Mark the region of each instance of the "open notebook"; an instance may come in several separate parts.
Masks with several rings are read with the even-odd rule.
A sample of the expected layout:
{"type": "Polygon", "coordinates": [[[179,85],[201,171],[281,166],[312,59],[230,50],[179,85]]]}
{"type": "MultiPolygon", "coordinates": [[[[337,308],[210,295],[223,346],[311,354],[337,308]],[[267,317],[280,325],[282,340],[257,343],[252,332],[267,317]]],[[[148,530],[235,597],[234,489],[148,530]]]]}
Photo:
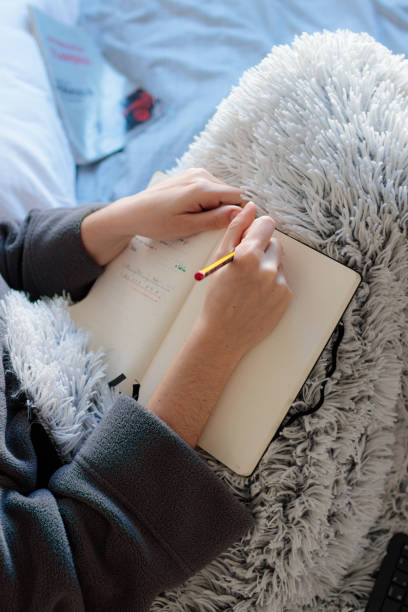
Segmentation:
{"type": "MultiPolygon", "coordinates": [[[[273,332],[241,360],[227,384],[199,440],[199,446],[237,473],[248,476],[253,471],[314,365],[358,287],[360,276],[351,269],[276,230],[274,235],[281,240],[284,248],[283,266],[288,283],[293,292],[293,299],[273,332]]],[[[166,242],[135,236],[127,249],[108,265],[85,299],[70,308],[74,322],[92,331],[92,347],[102,346],[107,351],[109,380],[123,373],[126,377],[119,388],[131,396],[134,382],[141,383],[139,401],[146,404],[190,330],[204,300],[207,283],[194,281],[194,272],[215,260],[215,251],[225,230],[218,230],[181,240],[166,242]]],[[[162,179],[164,175],[156,172],[151,182],[162,179]]]]}

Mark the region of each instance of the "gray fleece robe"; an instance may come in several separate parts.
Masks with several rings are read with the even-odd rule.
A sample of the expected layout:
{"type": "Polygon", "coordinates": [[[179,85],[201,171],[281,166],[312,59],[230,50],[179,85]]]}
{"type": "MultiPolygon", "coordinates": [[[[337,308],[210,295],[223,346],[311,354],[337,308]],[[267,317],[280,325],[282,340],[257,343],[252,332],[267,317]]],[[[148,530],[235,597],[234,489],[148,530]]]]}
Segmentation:
{"type": "MultiPolygon", "coordinates": [[[[29,420],[24,394],[16,393],[18,383],[9,363],[2,339],[5,323],[0,330],[2,361],[0,365],[0,609],[9,612],[127,611],[138,612],[147,611],[156,595],[186,580],[245,533],[254,524],[251,515],[190,447],[160,420],[131,398],[121,395],[89,437],[72,462],[62,467],[42,428],[29,420]]],[[[31,211],[25,222],[4,222],[0,224],[0,272],[3,278],[1,296],[8,287],[27,292],[32,300],[69,291],[74,301],[84,297],[102,269],[87,254],[80,240],[80,222],[92,207],[31,211]]]]}

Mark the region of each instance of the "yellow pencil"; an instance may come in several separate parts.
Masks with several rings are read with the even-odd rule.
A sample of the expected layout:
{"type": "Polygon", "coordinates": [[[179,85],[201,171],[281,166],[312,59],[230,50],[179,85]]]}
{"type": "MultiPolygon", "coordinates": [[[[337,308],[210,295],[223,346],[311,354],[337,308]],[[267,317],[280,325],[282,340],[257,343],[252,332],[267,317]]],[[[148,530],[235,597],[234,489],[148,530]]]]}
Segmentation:
{"type": "Polygon", "coordinates": [[[194,278],[199,281],[203,279],[210,274],[226,264],[233,260],[235,254],[235,250],[230,253],[219,259],[213,263],[195,273],[194,278]]]}

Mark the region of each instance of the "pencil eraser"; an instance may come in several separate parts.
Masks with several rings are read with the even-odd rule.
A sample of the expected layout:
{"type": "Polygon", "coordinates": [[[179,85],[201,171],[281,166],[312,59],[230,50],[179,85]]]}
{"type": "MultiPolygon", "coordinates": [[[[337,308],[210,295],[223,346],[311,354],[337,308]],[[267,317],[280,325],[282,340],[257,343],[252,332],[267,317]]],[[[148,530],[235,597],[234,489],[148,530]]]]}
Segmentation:
{"type": "Polygon", "coordinates": [[[195,280],[199,281],[203,279],[205,276],[201,271],[197,271],[199,272],[196,272],[194,276],[195,280]]]}

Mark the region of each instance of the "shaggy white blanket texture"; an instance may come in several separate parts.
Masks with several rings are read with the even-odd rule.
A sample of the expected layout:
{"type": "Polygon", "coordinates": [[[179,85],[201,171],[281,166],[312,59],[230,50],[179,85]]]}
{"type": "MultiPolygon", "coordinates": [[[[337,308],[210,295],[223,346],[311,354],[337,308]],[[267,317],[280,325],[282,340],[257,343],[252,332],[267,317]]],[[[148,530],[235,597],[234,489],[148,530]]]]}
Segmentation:
{"type": "Polygon", "coordinates": [[[77,328],[71,319],[69,308],[72,302],[68,295],[45,298],[33,302],[22,292],[11,290],[0,303],[0,323],[4,328],[4,346],[10,357],[10,362],[20,384],[20,390],[27,394],[28,416],[38,418],[49,435],[63,463],[70,463],[107,410],[111,407],[118,393],[109,387],[106,377],[106,355],[101,349],[95,352],[89,350],[90,335],[84,328],[77,328]]]}
{"type": "MultiPolygon", "coordinates": [[[[249,69],[218,107],[216,113],[168,175],[192,167],[202,167],[227,183],[241,187],[263,212],[272,215],[281,230],[360,272],[363,281],[344,317],[345,334],[338,352],[337,369],[327,383],[324,403],[316,413],[300,418],[273,441],[251,478],[238,477],[203,453],[205,459],[239,498],[248,505],[256,518],[255,530],[178,589],[157,598],[151,611],[233,612],[364,611],[374,576],[393,532],[408,531],[408,378],[408,241],[408,60],[393,54],[366,34],[328,31],[297,37],[291,46],[276,46],[257,67],[249,69]]],[[[290,410],[302,412],[317,402],[331,357],[330,342],[290,410]]]]}

